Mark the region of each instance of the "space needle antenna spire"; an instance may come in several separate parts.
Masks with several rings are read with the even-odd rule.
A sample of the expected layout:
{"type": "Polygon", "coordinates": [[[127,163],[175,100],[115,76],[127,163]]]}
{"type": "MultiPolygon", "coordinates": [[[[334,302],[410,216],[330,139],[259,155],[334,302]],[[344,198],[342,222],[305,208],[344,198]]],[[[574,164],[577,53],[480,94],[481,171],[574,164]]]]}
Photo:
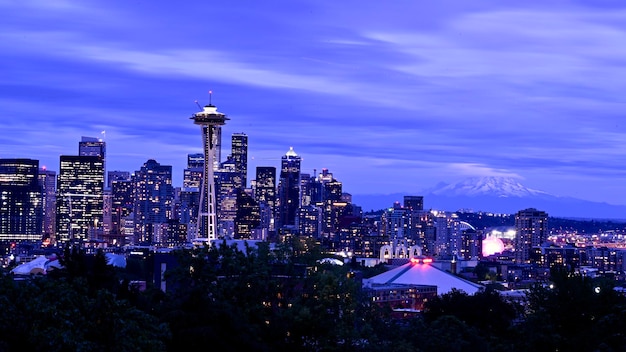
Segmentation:
{"type": "Polygon", "coordinates": [[[201,186],[196,232],[196,240],[204,240],[208,241],[217,239],[217,225],[216,198],[214,174],[214,166],[219,159],[218,153],[220,148],[221,140],[221,127],[228,119],[225,114],[218,112],[216,107],[212,105],[211,96],[212,92],[209,90],[209,105],[204,106],[200,112],[193,114],[191,118],[195,124],[200,126],[203,146],[204,158],[204,162],[201,186]]]}

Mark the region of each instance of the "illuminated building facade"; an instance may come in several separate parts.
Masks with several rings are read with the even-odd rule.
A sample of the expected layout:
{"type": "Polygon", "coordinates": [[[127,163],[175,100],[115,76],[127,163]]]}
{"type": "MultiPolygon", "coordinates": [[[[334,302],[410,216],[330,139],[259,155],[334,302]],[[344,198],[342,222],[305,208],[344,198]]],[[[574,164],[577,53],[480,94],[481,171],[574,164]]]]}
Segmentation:
{"type": "MultiPolygon", "coordinates": [[[[276,201],[276,168],[267,166],[257,166],[256,171],[254,194],[255,200],[260,204],[266,204],[269,212],[270,212],[272,217],[275,211],[276,201]]],[[[270,230],[273,230],[273,221],[270,221],[271,225],[270,230]]]]}
{"type": "Polygon", "coordinates": [[[39,161],[30,159],[0,159],[0,241],[33,241],[42,239],[42,189],[38,181],[39,161]]]}
{"type": "Polygon", "coordinates": [[[111,171],[107,172],[107,188],[111,188],[112,186],[112,182],[119,181],[130,181],[131,177],[131,176],[130,172],[126,171],[111,171]]]}
{"type": "Polygon", "coordinates": [[[260,208],[258,204],[254,199],[251,194],[248,194],[245,190],[240,188],[236,192],[236,215],[234,221],[234,226],[235,230],[234,237],[236,239],[253,239],[255,231],[261,224],[261,219],[260,208]]]}
{"type": "Polygon", "coordinates": [[[546,240],[548,236],[548,213],[533,208],[529,208],[517,212],[515,216],[515,223],[516,233],[514,242],[515,250],[514,255],[515,262],[519,264],[526,263],[530,263],[530,258],[531,248],[541,246],[546,240]]]}
{"type": "Polygon", "coordinates": [[[56,239],[56,180],[57,176],[56,172],[43,167],[39,169],[38,180],[39,178],[39,184],[42,188],[42,231],[45,237],[49,238],[52,243],[54,243],[56,239]]]}
{"type": "Polygon", "coordinates": [[[78,156],[96,156],[100,157],[102,161],[103,167],[102,166],[103,173],[106,172],[106,143],[101,139],[96,138],[92,137],[84,137],[84,135],[79,143],[79,147],[78,156]]]}
{"type": "Polygon", "coordinates": [[[314,238],[320,238],[322,231],[322,209],[313,205],[306,205],[308,206],[303,206],[298,209],[297,223],[298,233],[303,236],[310,236],[314,238]]]}
{"type": "Polygon", "coordinates": [[[57,241],[84,240],[92,238],[101,229],[103,217],[104,164],[101,156],[61,156],[59,174],[57,184],[57,241]]]}
{"type": "Polygon", "coordinates": [[[129,179],[127,180],[114,180],[111,184],[111,200],[112,204],[111,209],[111,235],[118,235],[123,238],[124,232],[124,219],[133,212],[133,182],[129,179]]]}
{"type": "Polygon", "coordinates": [[[248,136],[243,133],[234,133],[231,138],[231,157],[234,163],[235,171],[241,174],[241,188],[246,188],[247,184],[248,152],[248,136]]]}
{"type": "Polygon", "coordinates": [[[155,227],[165,223],[172,217],[173,190],[172,183],[172,166],[160,164],[151,158],[133,175],[133,202],[134,224],[134,244],[151,244],[155,233],[155,227]]]}

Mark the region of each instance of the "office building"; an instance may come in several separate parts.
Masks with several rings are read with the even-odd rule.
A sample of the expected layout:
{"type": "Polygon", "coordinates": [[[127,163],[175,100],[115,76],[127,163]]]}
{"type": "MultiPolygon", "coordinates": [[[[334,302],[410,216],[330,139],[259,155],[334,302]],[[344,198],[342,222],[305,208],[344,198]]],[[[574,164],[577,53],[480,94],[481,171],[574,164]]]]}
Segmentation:
{"type": "Polygon", "coordinates": [[[42,240],[42,188],[39,183],[38,177],[39,167],[39,161],[30,159],[0,159],[0,241],[31,241],[42,240]]]}
{"type": "Polygon", "coordinates": [[[103,166],[102,169],[105,174],[106,172],[106,143],[101,139],[96,138],[92,137],[88,137],[82,136],[79,145],[78,156],[98,156],[101,158],[103,166]]]}
{"type": "Polygon", "coordinates": [[[258,166],[256,169],[256,173],[254,185],[254,198],[261,206],[263,210],[262,213],[263,214],[262,219],[263,226],[267,226],[269,231],[274,231],[274,216],[276,209],[276,168],[267,166],[258,166]]]}
{"type": "Polygon", "coordinates": [[[117,170],[115,171],[111,171],[107,172],[107,188],[111,188],[112,186],[112,182],[117,181],[130,181],[131,177],[131,176],[130,172],[126,171],[121,171],[117,170]]]}
{"type": "Polygon", "coordinates": [[[49,170],[44,166],[40,168],[38,177],[39,181],[39,184],[42,188],[42,230],[44,237],[49,239],[52,244],[56,241],[56,181],[57,175],[55,171],[49,170]]]}
{"type": "Polygon", "coordinates": [[[235,229],[234,234],[234,239],[253,239],[255,231],[261,224],[261,219],[260,208],[258,204],[254,199],[248,190],[238,189],[236,192],[236,215],[234,221],[234,225],[235,229]]]}
{"type": "Polygon", "coordinates": [[[234,133],[231,138],[231,157],[234,163],[235,171],[241,174],[242,184],[241,188],[246,188],[247,186],[248,145],[248,136],[243,133],[234,133]]]}
{"type": "Polygon", "coordinates": [[[109,235],[111,242],[120,243],[126,243],[125,224],[125,220],[133,211],[133,182],[130,180],[114,180],[111,184],[111,227],[109,235]]]}
{"type": "Polygon", "coordinates": [[[150,159],[136,172],[132,178],[133,182],[133,202],[134,224],[134,244],[148,244],[152,243],[155,232],[155,227],[166,222],[172,218],[172,208],[174,195],[172,184],[172,166],[159,164],[156,160],[150,159]]]}
{"type": "Polygon", "coordinates": [[[297,155],[292,146],[287,153],[281,159],[281,170],[278,188],[277,221],[277,230],[284,226],[295,226],[296,213],[300,205],[300,183],[301,157],[297,155]]]}
{"type": "Polygon", "coordinates": [[[57,187],[57,240],[63,242],[74,240],[84,240],[95,238],[97,233],[102,230],[103,210],[104,170],[103,160],[100,156],[92,155],[88,156],[61,156],[57,187]]]}
{"type": "Polygon", "coordinates": [[[423,209],[423,196],[404,196],[404,200],[403,207],[409,210],[414,212],[417,211],[422,211],[423,209]]]}

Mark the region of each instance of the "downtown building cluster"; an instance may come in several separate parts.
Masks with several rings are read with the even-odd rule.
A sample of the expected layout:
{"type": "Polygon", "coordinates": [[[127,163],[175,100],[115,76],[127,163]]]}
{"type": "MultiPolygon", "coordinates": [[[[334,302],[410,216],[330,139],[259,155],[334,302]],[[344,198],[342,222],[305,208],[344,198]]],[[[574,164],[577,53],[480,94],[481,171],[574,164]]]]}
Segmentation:
{"type": "MultiPolygon", "coordinates": [[[[417,256],[428,256],[443,260],[459,260],[476,261],[483,258],[483,232],[460,220],[454,212],[425,210],[423,196],[404,196],[403,203],[397,202],[390,207],[365,216],[360,207],[352,202],[351,195],[343,191],[343,184],[327,169],[310,173],[302,172],[302,158],[291,148],[280,158],[280,166],[257,166],[253,176],[248,169],[248,135],[237,132],[230,137],[230,155],[222,156],[222,125],[228,119],[211,105],[207,105],[204,111],[194,115],[194,122],[202,127],[204,153],[188,154],[182,185],[176,188],[172,183],[173,168],[150,159],[133,171],[106,171],[106,141],[85,136],[79,141],[76,155],[60,155],[58,173],[41,167],[36,159],[0,159],[0,241],[5,255],[11,246],[24,242],[48,245],[75,243],[86,245],[115,247],[130,246],[176,247],[189,245],[208,238],[209,227],[214,227],[214,239],[241,239],[279,242],[292,236],[313,237],[326,250],[376,262],[408,259],[417,256]],[[215,220],[201,218],[214,212],[215,220]]],[[[540,263],[551,264],[555,255],[555,248],[542,249],[548,238],[547,213],[528,208],[516,214],[514,250],[507,259],[519,265],[540,263]]],[[[570,251],[563,249],[564,254],[555,256],[564,259],[570,251]]]]}
{"type": "Polygon", "coordinates": [[[248,158],[248,136],[242,132],[231,135],[231,153],[223,159],[221,125],[228,119],[211,105],[207,105],[204,111],[193,115],[194,122],[202,127],[204,153],[187,154],[187,166],[183,171],[183,185],[177,188],[172,183],[172,167],[150,158],[135,171],[106,171],[106,141],[84,136],[78,143],[78,154],[60,156],[58,173],[40,167],[39,161],[31,159],[0,159],[0,189],[3,201],[0,211],[0,240],[4,248],[23,242],[40,242],[44,245],[71,243],[98,246],[147,246],[172,247],[188,245],[199,239],[210,238],[208,227],[214,226],[214,239],[246,239],[279,242],[290,236],[307,236],[317,239],[327,250],[348,253],[359,257],[389,259],[410,257],[409,248],[418,248],[422,255],[474,258],[480,257],[480,238],[470,227],[462,225],[451,213],[424,211],[422,196],[406,196],[404,204],[396,204],[377,217],[363,215],[360,207],[352,203],[351,195],[344,192],[342,183],[327,169],[310,173],[302,172],[302,158],[291,148],[281,157],[280,166],[258,166],[249,181],[248,158]],[[215,225],[201,217],[215,212],[215,225]],[[212,173],[212,183],[204,177],[212,173]]]}

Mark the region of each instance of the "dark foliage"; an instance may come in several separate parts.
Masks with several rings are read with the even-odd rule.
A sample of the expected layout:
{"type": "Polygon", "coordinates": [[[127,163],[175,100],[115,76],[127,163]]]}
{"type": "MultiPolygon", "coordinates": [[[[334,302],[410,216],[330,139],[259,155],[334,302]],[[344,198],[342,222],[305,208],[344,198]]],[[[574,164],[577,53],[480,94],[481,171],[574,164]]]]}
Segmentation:
{"type": "Polygon", "coordinates": [[[79,248],[68,248],[62,257],[66,268],[52,274],[19,281],[8,275],[0,277],[0,351],[29,350],[64,351],[142,351],[210,349],[215,350],[290,351],[622,351],[626,345],[626,300],[612,289],[612,282],[584,277],[565,270],[552,271],[552,287],[538,285],[530,289],[525,305],[513,304],[491,289],[471,296],[457,290],[430,300],[421,316],[405,320],[391,319],[391,307],[372,304],[361,289],[360,278],[374,275],[386,268],[361,268],[355,263],[339,266],[317,263],[323,255],[313,240],[294,237],[270,251],[268,244],[239,251],[235,246],[221,245],[177,252],[177,265],[166,272],[167,293],[149,285],[143,292],[129,285],[130,280],[145,275],[139,262],[121,272],[107,265],[101,252],[89,258],[79,248]]]}

